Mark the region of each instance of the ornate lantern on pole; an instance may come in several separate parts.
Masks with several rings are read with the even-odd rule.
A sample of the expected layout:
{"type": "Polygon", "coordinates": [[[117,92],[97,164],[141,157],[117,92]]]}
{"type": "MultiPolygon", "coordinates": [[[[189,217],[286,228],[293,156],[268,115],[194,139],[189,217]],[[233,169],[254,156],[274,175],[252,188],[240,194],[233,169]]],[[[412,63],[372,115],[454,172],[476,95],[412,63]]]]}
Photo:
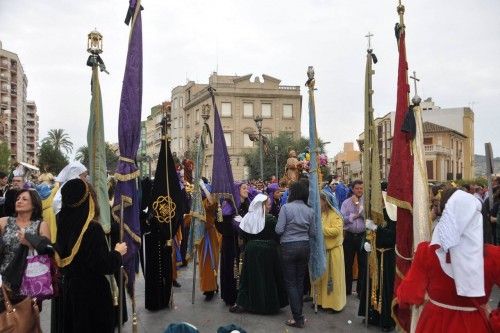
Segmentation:
{"type": "Polygon", "coordinates": [[[206,123],[210,116],[210,105],[208,104],[204,104],[202,107],[202,109],[201,116],[204,122],[205,123],[206,123]]]}
{"type": "Polygon", "coordinates": [[[108,74],[109,74],[103,61],[100,56],[103,51],[103,35],[95,29],[88,34],[87,41],[87,51],[90,55],[87,61],[87,64],[89,67],[98,66],[101,72],[103,71],[108,74]]]}
{"type": "Polygon", "coordinates": [[[94,55],[98,55],[103,52],[103,38],[102,34],[95,29],[93,31],[88,34],[87,47],[87,52],[88,52],[94,55]]]}

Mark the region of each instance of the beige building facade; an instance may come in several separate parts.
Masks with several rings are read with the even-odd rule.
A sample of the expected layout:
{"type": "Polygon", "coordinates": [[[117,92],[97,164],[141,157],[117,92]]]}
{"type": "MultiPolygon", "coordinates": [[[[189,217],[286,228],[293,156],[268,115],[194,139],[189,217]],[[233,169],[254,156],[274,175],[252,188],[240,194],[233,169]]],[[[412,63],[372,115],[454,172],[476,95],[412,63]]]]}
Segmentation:
{"type": "Polygon", "coordinates": [[[333,159],[331,159],[330,163],[330,167],[333,171],[333,174],[337,175],[346,183],[352,180],[356,179],[361,178],[361,153],[359,150],[355,150],[354,143],[352,142],[345,142],[344,145],[343,150],[335,155],[333,159]]]}
{"type": "Polygon", "coordinates": [[[2,44],[0,41],[0,140],[7,143],[11,152],[11,159],[13,160],[26,162],[32,164],[37,164],[38,134],[38,118],[36,104],[31,101],[27,101],[27,89],[28,81],[20,61],[18,55],[2,48],[2,44]]]}
{"type": "MultiPolygon", "coordinates": [[[[474,112],[469,107],[443,108],[435,105],[431,97],[421,102],[422,114],[424,125],[424,147],[429,181],[443,181],[457,179],[474,179],[474,112]]],[[[395,112],[390,112],[384,116],[375,119],[379,144],[381,175],[381,179],[387,179],[390,171],[390,165],[392,150],[393,128],[395,112]]],[[[362,132],[359,137],[358,142],[363,142],[364,135],[362,132]]]]}
{"type": "Polygon", "coordinates": [[[140,143],[138,158],[140,171],[142,176],[154,176],[161,145],[162,133],[162,127],[161,122],[165,114],[171,112],[171,101],[165,101],[160,104],[153,106],[150,113],[145,120],[141,122],[141,145],[140,143]]]}
{"type": "Polygon", "coordinates": [[[424,148],[426,160],[427,176],[429,181],[444,181],[464,178],[465,167],[464,150],[466,143],[467,136],[452,129],[429,122],[423,122],[424,136],[424,148]]]}
{"type": "MultiPolygon", "coordinates": [[[[262,135],[269,137],[276,136],[283,131],[297,140],[301,134],[300,130],[302,99],[299,86],[282,85],[280,80],[265,74],[261,78],[257,77],[252,78],[252,74],[241,76],[227,76],[214,73],[209,77],[208,84],[201,84],[190,81],[185,85],[176,87],[172,90],[171,127],[171,143],[172,151],[177,153],[180,158],[188,151],[194,152],[194,141],[196,134],[201,132],[203,122],[202,115],[202,107],[208,104],[210,108],[209,126],[213,132],[214,114],[210,95],[208,91],[209,85],[215,89],[215,101],[220,115],[228,152],[230,156],[234,180],[248,179],[248,168],[245,164],[244,152],[258,146],[258,142],[252,141],[252,137],[257,133],[254,118],[259,115],[263,117],[262,128],[262,135]]],[[[210,179],[212,174],[213,156],[213,144],[209,143],[205,154],[206,158],[203,174],[210,179]]]]}

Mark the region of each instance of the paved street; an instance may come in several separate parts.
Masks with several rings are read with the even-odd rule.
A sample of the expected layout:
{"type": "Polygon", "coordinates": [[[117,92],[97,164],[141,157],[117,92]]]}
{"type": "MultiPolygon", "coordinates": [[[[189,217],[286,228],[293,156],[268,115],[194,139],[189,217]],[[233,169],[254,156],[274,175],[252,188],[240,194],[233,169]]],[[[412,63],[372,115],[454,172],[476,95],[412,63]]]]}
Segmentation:
{"type": "MultiPolygon", "coordinates": [[[[232,314],[219,298],[215,298],[210,302],[205,302],[202,294],[197,290],[195,304],[191,305],[192,265],[188,268],[179,271],[181,288],[174,288],[174,310],[169,309],[156,312],[151,312],[144,309],[144,281],[142,275],[138,277],[136,284],[138,319],[138,333],[162,333],[169,323],[186,321],[196,326],[201,333],[215,333],[218,327],[232,323],[240,326],[250,333],[267,332],[265,333],[298,332],[316,333],[323,332],[381,332],[376,328],[370,326],[367,330],[361,322],[362,318],[356,316],[359,300],[354,296],[348,297],[348,304],[342,312],[337,314],[327,314],[320,311],[315,315],[310,303],[305,303],[304,311],[307,319],[306,328],[302,330],[285,326],[284,321],[290,317],[288,306],[277,314],[268,316],[249,314],[232,314]]],[[[42,327],[44,332],[49,332],[50,322],[50,308],[49,303],[45,302],[42,314],[42,327]]],[[[124,325],[123,333],[128,333],[132,332],[130,321],[124,325]]],[[[496,288],[492,298],[498,301],[500,293],[496,288]]]]}

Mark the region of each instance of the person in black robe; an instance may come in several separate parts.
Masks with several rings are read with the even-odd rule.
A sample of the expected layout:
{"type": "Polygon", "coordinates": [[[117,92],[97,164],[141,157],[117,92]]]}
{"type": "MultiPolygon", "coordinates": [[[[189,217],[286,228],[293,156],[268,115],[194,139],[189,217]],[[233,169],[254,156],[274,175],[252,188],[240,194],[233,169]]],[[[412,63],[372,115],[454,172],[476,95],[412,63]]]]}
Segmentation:
{"type": "MultiPolygon", "coordinates": [[[[374,308],[371,299],[372,295],[371,284],[370,282],[369,297],[368,323],[380,327],[382,331],[391,331],[395,328],[395,323],[391,315],[391,305],[393,297],[395,272],[395,262],[396,256],[395,252],[396,232],[396,222],[390,219],[385,208],[383,209],[385,225],[377,227],[376,234],[376,249],[372,249],[377,252],[379,288],[376,292],[376,296],[379,301],[378,307],[374,308]]],[[[365,316],[366,284],[366,275],[361,275],[360,303],[358,313],[359,316],[365,316]]]]}
{"type": "Polygon", "coordinates": [[[172,286],[172,247],[167,243],[170,238],[170,232],[168,223],[159,223],[150,218],[148,227],[145,231],[144,238],[144,251],[145,263],[144,267],[145,285],[145,308],[151,311],[155,311],[163,309],[169,306],[172,286]]]}
{"type": "MultiPolygon", "coordinates": [[[[142,178],[140,185],[141,201],[141,205],[139,214],[139,218],[141,231],[141,238],[150,231],[149,228],[149,215],[150,213],[149,208],[152,202],[152,189],[153,183],[149,177],[142,178]]],[[[140,265],[144,276],[145,271],[144,266],[144,242],[141,242],[140,247],[139,253],[140,265]]]]}
{"type": "Polygon", "coordinates": [[[181,190],[179,180],[169,146],[162,140],[152,191],[151,203],[148,209],[150,213],[143,230],[144,234],[143,238],[145,290],[145,308],[151,311],[155,311],[170,307],[172,296],[173,272],[172,259],[173,239],[170,237],[175,235],[182,222],[184,212],[185,198],[181,190]],[[169,206],[170,200],[176,206],[169,206]]]}
{"type": "Polygon", "coordinates": [[[62,323],[62,332],[68,333],[91,332],[114,332],[113,302],[110,287],[106,275],[113,274],[120,269],[122,262],[122,257],[126,252],[127,248],[125,243],[118,243],[114,250],[110,251],[102,227],[98,222],[99,212],[91,185],[80,179],[74,179],[67,182],[61,190],[62,198],[62,207],[57,216],[57,234],[54,246],[56,251],[56,261],[61,270],[62,278],[62,305],[56,319],[62,323]]]}
{"type": "Polygon", "coordinates": [[[3,215],[0,217],[11,216],[15,216],[15,203],[19,189],[15,188],[9,188],[4,194],[4,205],[3,203],[1,214],[3,215]]]}
{"type": "Polygon", "coordinates": [[[216,230],[222,235],[222,239],[220,263],[220,273],[221,297],[224,301],[226,305],[231,306],[235,304],[237,296],[237,286],[240,252],[238,232],[238,223],[233,220],[236,214],[242,217],[248,212],[248,208],[250,203],[248,197],[248,188],[247,184],[239,183],[234,184],[238,189],[237,193],[241,196],[236,202],[238,210],[235,215],[232,203],[225,201],[222,208],[223,222],[216,222],[216,230]]]}
{"type": "MultiPolygon", "coordinates": [[[[109,236],[111,248],[117,245],[116,244],[120,242],[120,224],[112,220],[111,223],[109,236]]],[[[126,278],[127,277],[123,276],[123,285],[121,293],[124,295],[122,305],[121,303],[123,319],[122,318],[122,323],[126,323],[128,320],[128,314],[126,300],[127,300],[126,293],[126,278]]],[[[115,190],[116,186],[116,182],[114,178],[111,178],[108,182],[108,199],[110,202],[110,211],[112,208],[112,203],[114,199],[115,190]]],[[[113,303],[114,307],[113,307],[115,315],[115,326],[119,325],[120,321],[119,315],[120,311],[119,301],[113,303]]],[[[119,288],[120,275],[120,271],[114,272],[114,279],[113,283],[116,283],[116,288],[119,288]]],[[[109,216],[113,216],[111,211],[109,216]]],[[[114,297],[118,297],[118,295],[114,295],[114,297]]]]}
{"type": "MultiPolygon", "coordinates": [[[[181,227],[180,225],[181,230],[182,238],[180,246],[180,253],[182,261],[180,267],[186,267],[188,263],[186,258],[187,252],[188,241],[190,225],[186,224],[183,217],[181,223],[181,227]]],[[[190,213],[191,209],[192,200],[191,195],[187,190],[186,186],[188,185],[184,179],[185,175],[184,169],[181,174],[180,179],[182,186],[182,194],[184,198],[185,206],[184,212],[184,216],[190,213]]],[[[181,285],[177,283],[178,287],[181,285]]]]}

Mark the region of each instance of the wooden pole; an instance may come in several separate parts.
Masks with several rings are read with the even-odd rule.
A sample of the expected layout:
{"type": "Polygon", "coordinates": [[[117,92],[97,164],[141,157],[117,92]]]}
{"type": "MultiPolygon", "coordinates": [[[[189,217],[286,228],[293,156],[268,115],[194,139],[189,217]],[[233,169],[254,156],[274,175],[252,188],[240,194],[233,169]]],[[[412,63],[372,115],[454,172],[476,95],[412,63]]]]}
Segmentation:
{"type": "MultiPolygon", "coordinates": [[[[121,333],[123,324],[123,313],[124,299],[123,290],[124,286],[123,282],[124,278],[124,268],[123,261],[120,268],[119,281],[119,319],[118,332],[121,333]]],[[[124,195],[121,196],[120,213],[120,226],[119,235],[120,243],[122,243],[124,239],[124,195]]]]}
{"type": "MultiPolygon", "coordinates": [[[[165,151],[165,162],[166,170],[165,168],[166,175],[167,197],[171,200],[170,194],[169,179],[169,174],[168,169],[169,171],[168,154],[168,134],[167,129],[168,131],[167,117],[166,110],[164,110],[165,114],[164,129],[165,151]]],[[[171,201],[168,201],[169,209],[168,219],[170,239],[167,242],[167,246],[170,247],[170,256],[171,260],[174,260],[173,257],[174,250],[173,245],[173,234],[172,221],[170,209],[172,208],[171,201]]],[[[173,307],[173,286],[171,282],[170,291],[170,295],[169,306],[171,310],[173,307]]],[[[173,283],[173,267],[171,274],[171,279],[173,283]]]]}
{"type": "MultiPolygon", "coordinates": [[[[192,304],[194,304],[195,300],[196,279],[197,265],[197,246],[195,246],[193,257],[193,270],[192,289],[192,304]]],[[[190,226],[193,227],[193,225],[190,226]]]]}

